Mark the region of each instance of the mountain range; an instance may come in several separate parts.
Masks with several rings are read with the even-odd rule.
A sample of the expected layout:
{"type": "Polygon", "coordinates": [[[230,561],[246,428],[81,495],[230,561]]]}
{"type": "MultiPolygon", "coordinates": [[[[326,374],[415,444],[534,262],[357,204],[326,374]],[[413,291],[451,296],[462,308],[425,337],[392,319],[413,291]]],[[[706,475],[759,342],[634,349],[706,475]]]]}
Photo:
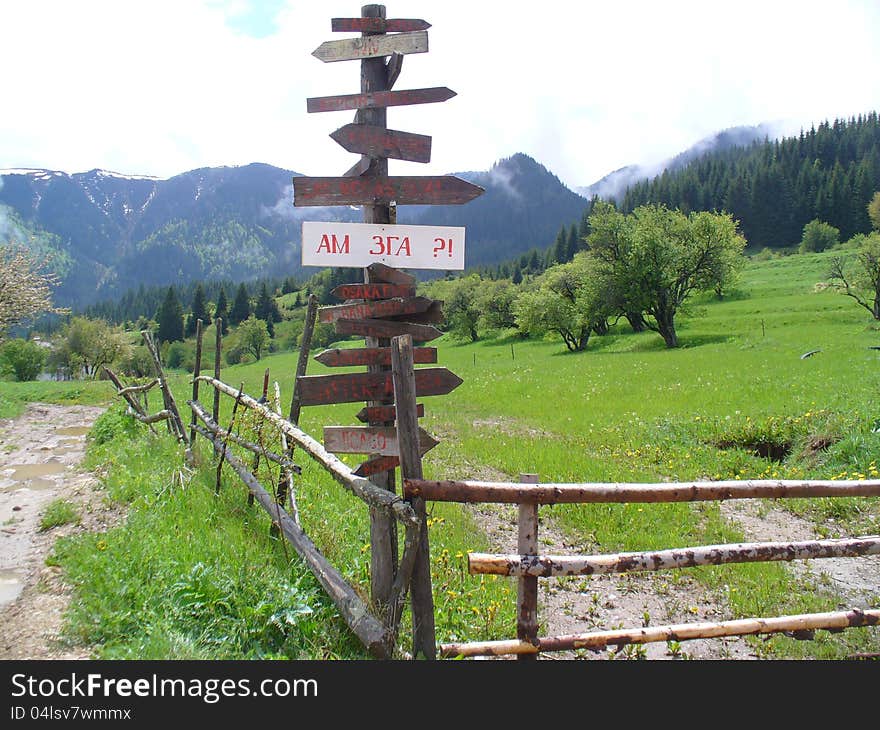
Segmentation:
{"type": "MultiPolygon", "coordinates": [[[[125,175],[98,169],[73,174],[43,169],[0,170],[0,241],[17,240],[46,256],[62,280],[55,297],[60,305],[79,307],[116,296],[136,286],[184,283],[199,279],[243,281],[260,277],[308,276],[316,271],[300,267],[301,221],[309,220],[361,221],[359,207],[294,208],[292,179],[299,173],[260,162],[237,167],[199,168],[165,179],[125,175]]],[[[454,173],[486,189],[483,195],[463,206],[404,206],[398,210],[398,223],[467,226],[466,266],[494,265],[536,248],[551,246],[560,228],[580,221],[588,205],[588,196],[595,194],[611,197],[611,187],[649,177],[650,169],[633,165],[575,192],[542,165],[523,153],[495,162],[490,170],[454,173]]],[[[728,130],[705,140],[668,163],[681,165],[719,144],[745,144],[768,133],[757,127],[728,130]]]]}

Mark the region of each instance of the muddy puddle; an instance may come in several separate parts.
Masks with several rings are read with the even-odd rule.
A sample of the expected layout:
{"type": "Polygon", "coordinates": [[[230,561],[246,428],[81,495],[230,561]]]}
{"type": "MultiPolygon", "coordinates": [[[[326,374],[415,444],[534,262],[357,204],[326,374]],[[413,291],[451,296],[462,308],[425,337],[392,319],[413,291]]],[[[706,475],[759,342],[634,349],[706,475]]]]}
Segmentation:
{"type": "Polygon", "coordinates": [[[0,491],[10,491],[22,488],[26,488],[38,491],[50,489],[55,486],[55,481],[44,477],[64,472],[67,468],[63,463],[52,461],[46,463],[34,464],[12,464],[5,468],[15,470],[8,478],[12,483],[0,487],[0,491]]]}
{"type": "Polygon", "coordinates": [[[83,436],[89,433],[90,427],[86,426],[75,426],[71,427],[67,427],[57,428],[54,432],[60,435],[71,436],[83,436]]]}
{"type": "Polygon", "coordinates": [[[14,601],[22,592],[24,585],[22,576],[20,572],[13,570],[0,570],[0,606],[14,601]]]}

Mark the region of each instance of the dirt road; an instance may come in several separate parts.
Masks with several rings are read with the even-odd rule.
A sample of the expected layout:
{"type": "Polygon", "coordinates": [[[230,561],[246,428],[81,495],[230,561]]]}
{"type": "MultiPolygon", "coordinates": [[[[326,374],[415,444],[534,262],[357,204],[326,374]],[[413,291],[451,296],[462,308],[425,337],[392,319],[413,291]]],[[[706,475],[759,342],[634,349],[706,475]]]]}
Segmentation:
{"type": "Polygon", "coordinates": [[[118,519],[118,510],[104,500],[95,476],[78,468],[84,456],[87,432],[103,409],[98,407],[30,404],[19,418],[0,421],[0,659],[88,659],[88,651],[84,648],[64,646],[58,641],[63,612],[70,600],[70,589],[62,582],[59,569],[45,565],[45,559],[57,538],[85,530],[104,530],[118,519]],[[41,518],[49,504],[60,498],[72,504],[78,516],[78,523],[40,530],[41,518]]]}

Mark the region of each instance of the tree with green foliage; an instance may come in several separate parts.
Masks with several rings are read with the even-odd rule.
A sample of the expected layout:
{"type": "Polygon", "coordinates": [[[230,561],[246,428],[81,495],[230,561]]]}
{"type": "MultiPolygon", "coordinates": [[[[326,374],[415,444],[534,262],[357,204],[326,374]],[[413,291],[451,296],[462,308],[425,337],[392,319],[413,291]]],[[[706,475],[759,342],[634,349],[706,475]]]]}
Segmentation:
{"type": "Polygon", "coordinates": [[[252,353],[256,360],[260,360],[263,352],[269,344],[270,338],[265,321],[258,319],[252,314],[246,320],[239,324],[237,331],[238,344],[244,351],[252,353]]]}
{"type": "Polygon", "coordinates": [[[802,238],[799,248],[800,253],[810,253],[821,252],[834,246],[839,242],[840,234],[839,229],[829,224],[818,219],[814,219],[804,226],[802,238]]]}
{"type": "Polygon", "coordinates": [[[498,280],[483,280],[477,291],[475,305],[480,314],[478,322],[481,328],[490,330],[507,329],[516,327],[516,320],[513,309],[514,302],[519,293],[518,289],[510,280],[502,279],[498,280]]]}
{"type": "Polygon", "coordinates": [[[551,267],[533,282],[533,286],[520,294],[512,306],[517,325],[523,332],[540,337],[552,331],[560,336],[569,351],[576,352],[585,350],[593,331],[607,315],[607,307],[597,260],[581,252],[571,262],[551,267]]]}
{"type": "Polygon", "coordinates": [[[33,341],[18,338],[5,341],[0,347],[0,372],[7,375],[11,375],[21,382],[35,380],[41,371],[47,359],[48,354],[46,348],[33,341]]]}
{"type": "Polygon", "coordinates": [[[184,339],[184,332],[183,309],[177,297],[173,286],[169,286],[165,297],[156,314],[156,319],[158,327],[156,337],[159,343],[176,341],[184,339]]]}
{"type": "Polygon", "coordinates": [[[77,378],[82,375],[93,379],[103,365],[109,365],[117,360],[122,360],[130,356],[131,347],[128,336],[120,328],[112,327],[102,320],[83,317],[73,317],[60,331],[53,341],[53,349],[49,357],[49,364],[56,372],[71,378],[77,378]]]}
{"type": "Polygon", "coordinates": [[[229,315],[230,324],[238,325],[247,319],[251,315],[252,311],[250,301],[247,290],[243,282],[238,287],[229,315]]]}
{"type": "Polygon", "coordinates": [[[261,286],[254,308],[254,313],[257,318],[263,320],[266,324],[270,337],[274,337],[274,323],[282,320],[281,314],[276,301],[269,293],[265,281],[261,286]]]}
{"type": "Polygon", "coordinates": [[[429,290],[432,298],[444,301],[445,326],[454,340],[475,342],[479,339],[479,324],[482,312],[478,303],[478,297],[484,283],[480,276],[476,273],[461,277],[437,280],[433,282],[429,290]]]}
{"type": "Polygon", "coordinates": [[[191,306],[191,310],[186,322],[185,333],[187,337],[195,336],[197,320],[201,319],[204,327],[209,324],[207,306],[204,289],[201,283],[198,283],[195,289],[191,306]]]}
{"type": "Polygon", "coordinates": [[[874,229],[880,231],[880,191],[874,193],[867,207],[869,218],[874,229]]]}
{"type": "Polygon", "coordinates": [[[841,293],[850,297],[869,312],[874,320],[880,320],[880,232],[875,231],[867,235],[862,234],[856,237],[858,247],[854,262],[843,255],[835,256],[831,262],[829,277],[841,293]]]}
{"type": "Polygon", "coordinates": [[[220,318],[222,322],[221,328],[221,332],[224,336],[228,334],[229,330],[229,317],[227,296],[223,286],[221,286],[218,293],[217,300],[214,311],[214,319],[220,318]]]}
{"type": "Polygon", "coordinates": [[[694,292],[714,289],[720,277],[742,265],[746,241],[737,229],[737,224],[729,214],[700,212],[686,216],[678,210],[671,210],[662,205],[644,205],[626,215],[607,205],[599,205],[590,216],[590,254],[600,261],[600,274],[608,279],[609,289],[614,295],[613,304],[622,312],[640,312],[646,315],[645,325],[660,334],[669,348],[677,347],[679,343],[675,327],[675,316],[694,292]]]}

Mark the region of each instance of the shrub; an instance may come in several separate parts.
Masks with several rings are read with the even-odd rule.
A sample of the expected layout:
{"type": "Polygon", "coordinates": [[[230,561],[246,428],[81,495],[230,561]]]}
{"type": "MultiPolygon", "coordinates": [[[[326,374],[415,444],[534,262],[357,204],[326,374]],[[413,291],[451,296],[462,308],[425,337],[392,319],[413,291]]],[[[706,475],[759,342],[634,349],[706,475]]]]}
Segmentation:
{"type": "Polygon", "coordinates": [[[838,243],[840,232],[838,228],[815,218],[804,226],[802,240],[798,249],[802,253],[820,252],[832,247],[838,243]]]}
{"type": "Polygon", "coordinates": [[[34,381],[42,370],[47,358],[47,350],[34,342],[21,339],[13,339],[4,343],[0,349],[0,369],[5,374],[13,375],[19,381],[34,381]]]}

